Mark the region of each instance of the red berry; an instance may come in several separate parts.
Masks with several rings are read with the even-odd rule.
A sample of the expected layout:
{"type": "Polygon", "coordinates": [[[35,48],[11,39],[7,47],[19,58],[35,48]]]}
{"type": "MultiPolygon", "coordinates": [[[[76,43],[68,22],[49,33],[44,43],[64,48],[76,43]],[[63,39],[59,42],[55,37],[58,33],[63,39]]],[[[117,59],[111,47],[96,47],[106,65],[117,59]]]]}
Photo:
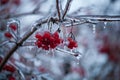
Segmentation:
{"type": "Polygon", "coordinates": [[[37,39],[42,40],[42,37],[38,32],[35,36],[37,39]]]}
{"type": "Polygon", "coordinates": [[[50,37],[50,48],[53,49],[56,47],[55,41],[54,37],[50,37]]]}
{"type": "Polygon", "coordinates": [[[44,37],[43,36],[42,43],[42,44],[47,46],[50,45],[50,38],[44,37]]]}
{"type": "Polygon", "coordinates": [[[11,76],[7,79],[10,80],[16,80],[15,77],[11,76]]]}
{"type": "Polygon", "coordinates": [[[11,23],[9,27],[13,30],[16,31],[17,29],[17,25],[12,23],[12,25],[11,23]]]}
{"type": "Polygon", "coordinates": [[[59,37],[59,36],[58,32],[56,32],[52,35],[53,37],[58,39],[59,37]]]}
{"type": "Polygon", "coordinates": [[[103,46],[99,51],[102,53],[109,53],[110,51],[109,47],[105,46],[103,46]]]}
{"type": "Polygon", "coordinates": [[[15,72],[16,69],[11,65],[5,65],[3,68],[3,70],[10,71],[11,72],[15,72]]]}
{"type": "Polygon", "coordinates": [[[11,33],[7,32],[6,33],[5,31],[4,36],[8,38],[12,38],[13,37],[11,33]]]}
{"type": "Polygon", "coordinates": [[[51,33],[47,31],[45,33],[44,31],[43,37],[46,38],[50,38],[51,37],[51,33]]]}
{"type": "Polygon", "coordinates": [[[38,47],[39,48],[42,46],[42,42],[38,41],[35,42],[35,43],[38,47]]]}

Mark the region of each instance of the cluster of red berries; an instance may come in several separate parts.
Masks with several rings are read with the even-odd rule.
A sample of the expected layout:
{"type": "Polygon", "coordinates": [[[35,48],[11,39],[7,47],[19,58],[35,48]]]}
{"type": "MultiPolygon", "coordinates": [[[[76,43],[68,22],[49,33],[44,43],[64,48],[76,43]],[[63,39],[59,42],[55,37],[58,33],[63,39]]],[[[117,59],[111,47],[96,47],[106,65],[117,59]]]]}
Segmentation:
{"type": "MultiPolygon", "coordinates": [[[[5,71],[7,71],[13,73],[16,71],[15,67],[11,65],[7,64],[3,67],[4,72],[5,71]]],[[[8,80],[15,80],[15,77],[11,76],[10,77],[9,75],[8,80]]],[[[0,59],[0,64],[2,62],[3,58],[1,56],[0,59]]]]}
{"type": "Polygon", "coordinates": [[[10,1],[14,4],[17,5],[21,4],[20,3],[20,0],[5,0],[1,0],[1,5],[5,5],[6,4],[10,1]]]}
{"type": "Polygon", "coordinates": [[[67,46],[68,48],[72,49],[78,47],[77,42],[76,41],[69,37],[68,38],[68,42],[69,42],[67,46]]]}
{"type": "MultiPolygon", "coordinates": [[[[12,23],[9,25],[9,28],[14,31],[18,30],[17,29],[17,28],[16,24],[12,23]]],[[[10,39],[13,38],[13,35],[9,32],[8,31],[4,33],[4,35],[5,37],[10,39]]]]}
{"type": "MultiPolygon", "coordinates": [[[[63,42],[63,39],[60,38],[58,32],[56,32],[52,34],[50,32],[46,31],[46,33],[45,31],[43,35],[42,35],[38,33],[34,36],[38,39],[37,40],[35,43],[38,47],[39,48],[41,48],[45,50],[53,49],[57,47],[57,46],[63,42]]],[[[70,49],[76,48],[78,46],[76,41],[69,37],[68,39],[68,43],[67,47],[70,49]]]]}
{"type": "Polygon", "coordinates": [[[98,47],[99,52],[103,54],[107,54],[108,55],[108,59],[111,61],[115,62],[119,62],[120,61],[119,56],[120,51],[120,47],[118,43],[111,44],[107,35],[104,35],[102,36],[103,44],[99,46],[98,47]]]}
{"type": "Polygon", "coordinates": [[[112,47],[109,45],[104,44],[104,46],[103,44],[99,50],[99,52],[103,54],[107,54],[108,55],[108,59],[111,61],[115,62],[119,62],[120,59],[119,58],[118,54],[120,51],[120,49],[117,48],[119,47],[114,44],[114,46],[113,44],[114,48],[110,48],[112,47]]]}
{"type": "Polygon", "coordinates": [[[50,32],[46,31],[45,31],[43,35],[42,35],[38,33],[34,36],[38,39],[37,40],[35,43],[38,47],[43,49],[46,50],[53,49],[61,43],[62,43],[63,40],[60,38],[58,32],[56,32],[52,34],[50,32]]]}

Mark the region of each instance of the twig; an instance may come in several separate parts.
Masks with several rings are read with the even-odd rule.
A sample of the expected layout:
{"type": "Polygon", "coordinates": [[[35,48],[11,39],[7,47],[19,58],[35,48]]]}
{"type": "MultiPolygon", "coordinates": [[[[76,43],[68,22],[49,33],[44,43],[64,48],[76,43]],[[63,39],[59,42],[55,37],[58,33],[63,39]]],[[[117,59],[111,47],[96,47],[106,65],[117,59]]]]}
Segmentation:
{"type": "Polygon", "coordinates": [[[59,19],[60,21],[61,19],[61,17],[59,5],[59,0],[56,0],[56,7],[59,19]]]}
{"type": "Polygon", "coordinates": [[[67,0],[67,1],[64,11],[62,18],[62,20],[63,20],[68,11],[68,10],[70,6],[70,4],[72,0],[67,0]]]}
{"type": "Polygon", "coordinates": [[[41,6],[41,4],[42,4],[48,1],[49,0],[42,0],[44,1],[40,1],[37,5],[35,9],[33,10],[33,14],[34,13],[38,12],[41,6]]]}

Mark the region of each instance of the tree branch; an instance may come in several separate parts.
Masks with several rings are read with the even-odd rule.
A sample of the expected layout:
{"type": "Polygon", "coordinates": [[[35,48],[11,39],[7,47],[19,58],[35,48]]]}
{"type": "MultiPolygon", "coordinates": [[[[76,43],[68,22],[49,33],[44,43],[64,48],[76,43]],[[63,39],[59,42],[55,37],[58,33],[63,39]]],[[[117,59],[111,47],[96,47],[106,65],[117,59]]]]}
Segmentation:
{"type": "Polygon", "coordinates": [[[62,18],[62,20],[63,20],[69,9],[70,5],[70,3],[73,1],[71,0],[67,0],[67,1],[64,11],[62,18]]]}
{"type": "Polygon", "coordinates": [[[61,19],[61,17],[59,5],[59,0],[56,0],[56,7],[59,19],[60,21],[61,19]]]}
{"type": "Polygon", "coordinates": [[[67,15],[67,17],[80,20],[81,19],[88,19],[92,21],[104,21],[108,22],[115,21],[120,21],[120,15],[113,16],[103,15],[85,15],[71,16],[67,15]]]}

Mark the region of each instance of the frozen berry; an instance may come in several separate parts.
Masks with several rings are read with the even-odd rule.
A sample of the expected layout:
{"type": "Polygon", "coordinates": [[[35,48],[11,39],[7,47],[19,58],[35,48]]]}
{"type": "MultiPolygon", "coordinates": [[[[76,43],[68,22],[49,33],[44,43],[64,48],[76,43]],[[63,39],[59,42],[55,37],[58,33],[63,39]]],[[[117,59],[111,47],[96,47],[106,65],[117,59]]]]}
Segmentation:
{"type": "Polygon", "coordinates": [[[5,31],[4,36],[8,38],[12,38],[13,37],[11,33],[10,32],[6,32],[5,31]]]}
{"type": "Polygon", "coordinates": [[[3,67],[3,71],[4,70],[11,72],[15,72],[16,69],[14,69],[16,68],[11,65],[6,65],[3,67]]]}
{"type": "Polygon", "coordinates": [[[16,31],[17,29],[17,25],[12,23],[12,25],[11,23],[9,27],[13,30],[16,31]]]}
{"type": "Polygon", "coordinates": [[[72,39],[73,38],[68,38],[68,40],[69,42],[67,47],[71,49],[78,47],[77,42],[72,39]]]}

